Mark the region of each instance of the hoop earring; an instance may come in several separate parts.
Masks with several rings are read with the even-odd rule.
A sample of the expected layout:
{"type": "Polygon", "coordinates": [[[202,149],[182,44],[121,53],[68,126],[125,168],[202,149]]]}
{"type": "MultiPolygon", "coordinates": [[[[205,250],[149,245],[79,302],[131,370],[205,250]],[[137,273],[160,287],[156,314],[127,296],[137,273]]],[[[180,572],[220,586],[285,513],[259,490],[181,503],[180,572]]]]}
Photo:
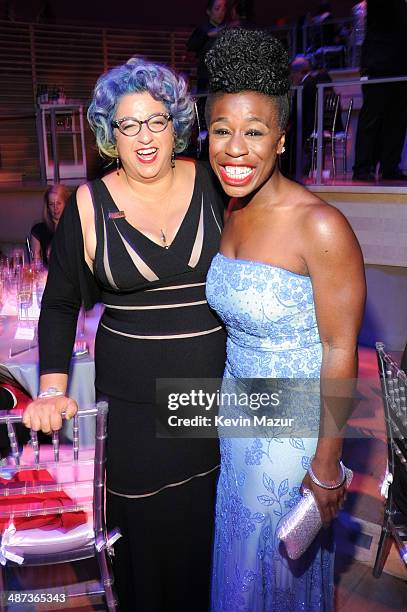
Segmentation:
{"type": "Polygon", "coordinates": [[[117,176],[120,176],[120,161],[119,157],[116,157],[116,172],[117,176]]]}
{"type": "Polygon", "coordinates": [[[173,148],[171,156],[171,167],[174,168],[175,166],[175,151],[173,148]]]}

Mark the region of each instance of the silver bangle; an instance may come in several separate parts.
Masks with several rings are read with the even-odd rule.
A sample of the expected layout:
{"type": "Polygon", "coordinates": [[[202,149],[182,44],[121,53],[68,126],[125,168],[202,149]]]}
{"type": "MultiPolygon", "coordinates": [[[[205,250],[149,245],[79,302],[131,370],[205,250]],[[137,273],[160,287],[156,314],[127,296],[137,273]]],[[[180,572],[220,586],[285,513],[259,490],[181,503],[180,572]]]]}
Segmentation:
{"type": "Polygon", "coordinates": [[[339,462],[339,466],[341,469],[341,474],[340,478],[337,483],[331,484],[327,484],[320,481],[317,477],[313,471],[312,466],[312,461],[315,457],[312,457],[308,468],[308,472],[311,479],[316,485],[324,489],[330,490],[339,488],[344,485],[346,480],[346,476],[345,467],[341,460],[339,462]]]}
{"type": "Polygon", "coordinates": [[[61,391],[60,391],[55,387],[50,387],[47,389],[39,393],[38,396],[39,399],[51,397],[63,396],[65,394],[61,391]]]}

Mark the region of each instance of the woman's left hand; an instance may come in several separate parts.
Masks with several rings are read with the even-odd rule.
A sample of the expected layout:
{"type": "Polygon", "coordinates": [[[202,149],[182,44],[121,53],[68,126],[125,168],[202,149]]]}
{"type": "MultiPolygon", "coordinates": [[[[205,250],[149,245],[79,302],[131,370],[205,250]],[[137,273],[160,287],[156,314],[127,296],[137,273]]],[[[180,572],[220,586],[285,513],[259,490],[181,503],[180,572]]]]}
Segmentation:
{"type": "MultiPolygon", "coordinates": [[[[336,516],[343,507],[346,497],[346,489],[345,485],[335,489],[325,489],[315,484],[307,472],[301,484],[301,491],[305,488],[310,490],[314,496],[320,512],[322,521],[324,527],[328,527],[330,523],[336,516]]],[[[338,462],[332,463],[325,463],[321,464],[314,458],[312,467],[319,480],[322,482],[330,483],[338,480],[340,473],[338,462]]]]}

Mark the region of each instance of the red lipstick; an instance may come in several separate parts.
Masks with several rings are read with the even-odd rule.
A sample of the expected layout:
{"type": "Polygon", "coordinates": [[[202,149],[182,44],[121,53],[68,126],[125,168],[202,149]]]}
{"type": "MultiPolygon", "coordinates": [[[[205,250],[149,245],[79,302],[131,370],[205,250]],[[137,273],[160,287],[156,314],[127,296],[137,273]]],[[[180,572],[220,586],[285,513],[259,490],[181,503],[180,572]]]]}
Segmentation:
{"type": "Polygon", "coordinates": [[[248,184],[253,179],[255,167],[245,166],[234,166],[228,163],[227,168],[237,168],[241,167],[250,169],[249,173],[242,174],[240,175],[236,173],[234,176],[227,172],[225,166],[219,166],[222,179],[222,181],[231,186],[244,186],[248,184]]]}
{"type": "Polygon", "coordinates": [[[146,164],[150,164],[155,162],[157,158],[158,154],[158,150],[157,148],[156,150],[154,146],[155,151],[150,154],[147,154],[139,153],[145,150],[148,151],[153,148],[151,148],[151,147],[144,149],[138,149],[136,152],[137,158],[141,163],[146,164]]]}

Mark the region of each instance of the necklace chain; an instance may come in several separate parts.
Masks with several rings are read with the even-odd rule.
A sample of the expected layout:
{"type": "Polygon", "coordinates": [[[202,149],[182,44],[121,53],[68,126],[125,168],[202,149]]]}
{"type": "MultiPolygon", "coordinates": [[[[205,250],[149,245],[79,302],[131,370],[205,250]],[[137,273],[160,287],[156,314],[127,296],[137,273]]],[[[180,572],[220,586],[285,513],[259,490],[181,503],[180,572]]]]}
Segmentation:
{"type": "MultiPolygon", "coordinates": [[[[168,244],[166,234],[167,229],[168,213],[169,210],[170,198],[167,198],[165,209],[164,222],[160,228],[160,238],[162,245],[164,249],[168,250],[170,245],[168,244]]],[[[131,186],[128,179],[127,174],[122,168],[125,179],[130,190],[134,193],[134,191],[131,186]]],[[[174,175],[176,173],[173,171],[174,175]]]]}
{"type": "Polygon", "coordinates": [[[169,249],[169,245],[167,243],[166,237],[164,232],[162,228],[160,228],[160,235],[163,245],[163,246],[165,249],[169,249]]]}

